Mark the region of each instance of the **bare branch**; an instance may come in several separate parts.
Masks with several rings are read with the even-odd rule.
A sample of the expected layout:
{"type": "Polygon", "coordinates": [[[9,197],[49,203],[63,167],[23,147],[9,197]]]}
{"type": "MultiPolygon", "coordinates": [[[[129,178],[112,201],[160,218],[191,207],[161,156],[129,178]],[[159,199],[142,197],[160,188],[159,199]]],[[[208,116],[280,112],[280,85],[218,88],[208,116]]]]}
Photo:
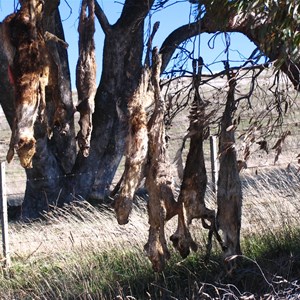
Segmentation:
{"type": "Polygon", "coordinates": [[[98,0],[94,0],[95,4],[95,14],[99,22],[104,33],[107,34],[109,33],[111,29],[111,25],[110,25],[106,16],[103,10],[97,1],[98,0]]]}

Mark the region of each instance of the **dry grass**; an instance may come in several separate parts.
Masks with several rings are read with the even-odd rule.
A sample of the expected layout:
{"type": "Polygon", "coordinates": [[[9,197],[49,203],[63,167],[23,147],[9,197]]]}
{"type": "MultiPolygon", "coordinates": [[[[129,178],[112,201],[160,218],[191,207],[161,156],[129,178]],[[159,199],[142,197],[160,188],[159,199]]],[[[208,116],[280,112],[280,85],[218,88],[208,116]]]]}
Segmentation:
{"type": "MultiPolygon", "coordinates": [[[[194,221],[191,227],[192,233],[199,245],[199,251],[183,260],[174,252],[164,274],[154,274],[147,258],[142,251],[148,237],[148,219],[145,200],[137,199],[129,223],[124,226],[119,226],[111,209],[103,206],[93,206],[85,202],[81,202],[63,209],[56,208],[45,216],[43,220],[30,223],[9,223],[10,250],[13,262],[10,270],[3,272],[0,282],[0,299],[213,299],[253,299],[259,295],[268,294],[263,299],[292,298],[293,293],[300,292],[297,278],[300,266],[300,248],[299,219],[300,183],[295,160],[298,149],[298,125],[295,125],[294,134],[289,140],[279,163],[289,168],[270,167],[274,160],[274,152],[267,155],[253,146],[253,155],[248,163],[248,168],[242,172],[243,191],[242,240],[242,250],[248,258],[239,258],[238,262],[242,261],[233,277],[227,277],[218,245],[214,244],[214,252],[209,266],[202,263],[205,250],[206,232],[198,221],[194,221]]],[[[188,126],[187,111],[175,119],[176,126],[169,131],[171,142],[169,150],[173,159],[188,126]]],[[[8,181],[17,185],[7,187],[10,194],[23,194],[25,182],[24,173],[10,166],[8,181]],[[19,180],[16,174],[21,174],[19,180]]],[[[209,208],[216,209],[215,196],[208,186],[206,201],[209,208]]],[[[176,219],[172,219],[166,226],[166,234],[168,238],[176,229],[176,219]]],[[[223,88],[225,82],[221,80],[214,84],[223,88]]],[[[209,163],[208,141],[206,145],[206,159],[209,163]]],[[[213,90],[207,90],[206,98],[213,94],[213,90]]],[[[237,144],[239,149],[242,143],[241,139],[237,144]]]]}
{"type": "MultiPolygon", "coordinates": [[[[263,291],[275,297],[300,289],[295,279],[295,273],[292,269],[299,265],[300,253],[297,249],[300,245],[298,231],[294,228],[299,228],[298,207],[300,182],[296,168],[265,171],[257,175],[242,175],[244,198],[243,207],[242,244],[243,250],[248,259],[240,258],[243,262],[238,268],[234,277],[228,278],[225,274],[219,248],[216,244],[210,265],[205,266],[203,262],[205,247],[206,232],[202,229],[199,221],[194,221],[191,230],[200,246],[197,254],[193,254],[184,261],[174,252],[164,274],[156,275],[152,272],[150,264],[143,252],[143,246],[147,241],[148,229],[146,208],[144,199],[138,198],[128,225],[118,226],[112,209],[104,207],[95,207],[83,202],[61,209],[56,208],[43,219],[29,224],[19,223],[10,223],[9,230],[11,255],[13,260],[12,267],[0,281],[0,299],[7,299],[181,299],[185,297],[189,299],[244,299],[255,299],[240,297],[257,295],[263,291]],[[221,296],[227,293],[230,297],[221,296]]],[[[215,208],[215,197],[209,189],[206,198],[209,207],[215,208]]],[[[176,219],[168,222],[166,233],[168,237],[175,231],[176,219]]]]}

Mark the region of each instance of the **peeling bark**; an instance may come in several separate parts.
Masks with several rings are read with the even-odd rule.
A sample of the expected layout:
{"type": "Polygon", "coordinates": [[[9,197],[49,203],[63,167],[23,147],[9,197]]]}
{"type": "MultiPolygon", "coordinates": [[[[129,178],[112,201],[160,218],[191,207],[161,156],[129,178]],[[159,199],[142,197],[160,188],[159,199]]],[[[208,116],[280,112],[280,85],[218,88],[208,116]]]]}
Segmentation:
{"type": "Polygon", "coordinates": [[[235,145],[234,130],[229,127],[233,124],[232,120],[234,112],[236,109],[234,95],[236,83],[234,74],[228,74],[229,88],[225,110],[222,117],[221,124],[221,130],[219,140],[219,155],[220,163],[218,183],[217,202],[218,206],[217,219],[217,227],[222,231],[224,244],[224,256],[226,257],[237,254],[241,254],[240,243],[241,214],[242,202],[242,192],[237,160],[235,145]]]}
{"type": "Polygon", "coordinates": [[[163,271],[166,260],[170,258],[170,253],[167,246],[164,229],[165,222],[169,220],[178,213],[179,204],[174,200],[173,187],[174,180],[171,167],[166,150],[164,118],[165,106],[163,98],[160,93],[159,79],[161,68],[161,58],[158,54],[158,50],[156,47],[153,51],[152,62],[153,60],[152,73],[152,81],[154,89],[155,106],[154,111],[148,123],[148,136],[149,140],[148,153],[148,162],[146,174],[146,180],[145,184],[149,194],[148,211],[150,228],[148,241],[144,248],[148,256],[152,263],[153,269],[158,272],[163,271]]]}
{"type": "Polygon", "coordinates": [[[78,102],[77,109],[80,113],[80,117],[79,121],[80,129],[77,136],[78,145],[84,157],[89,156],[90,143],[92,128],[92,115],[94,112],[94,105],[96,90],[96,69],[95,46],[94,40],[95,24],[94,20],[95,6],[93,0],[83,0],[80,14],[78,31],[79,33],[79,57],[76,68],[76,84],[78,96],[78,102]],[[86,11],[88,8],[88,16],[86,11]]]}

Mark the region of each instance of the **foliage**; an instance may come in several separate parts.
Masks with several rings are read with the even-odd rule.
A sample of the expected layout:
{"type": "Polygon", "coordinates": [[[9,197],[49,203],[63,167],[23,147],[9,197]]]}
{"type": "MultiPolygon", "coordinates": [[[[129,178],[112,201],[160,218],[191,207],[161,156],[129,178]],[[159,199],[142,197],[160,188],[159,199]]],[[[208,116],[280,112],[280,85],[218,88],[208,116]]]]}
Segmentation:
{"type": "Polygon", "coordinates": [[[258,0],[254,1],[237,1],[238,6],[238,10],[244,13],[248,13],[250,12],[257,17],[259,21],[265,25],[262,29],[261,34],[265,41],[264,50],[267,53],[271,53],[276,48],[280,48],[280,53],[278,61],[278,65],[280,65],[287,59],[291,60],[295,62],[299,61],[300,49],[299,50],[300,40],[300,12],[299,1],[291,0],[280,0],[282,1],[273,0],[265,1],[258,0]]]}

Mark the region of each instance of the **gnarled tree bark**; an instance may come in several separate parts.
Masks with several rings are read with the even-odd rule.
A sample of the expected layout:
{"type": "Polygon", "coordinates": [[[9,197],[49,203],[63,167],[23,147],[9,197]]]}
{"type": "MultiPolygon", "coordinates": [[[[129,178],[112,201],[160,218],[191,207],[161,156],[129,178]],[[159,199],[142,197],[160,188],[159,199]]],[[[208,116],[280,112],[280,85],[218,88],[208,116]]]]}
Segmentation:
{"type": "Polygon", "coordinates": [[[99,20],[105,34],[102,74],[100,82],[95,99],[95,112],[93,115],[93,128],[91,141],[90,154],[86,157],[79,153],[77,157],[73,172],[75,176],[70,184],[67,196],[70,202],[74,199],[86,199],[91,195],[96,198],[101,199],[105,198],[108,194],[111,183],[117,168],[125,150],[125,143],[128,125],[127,103],[132,97],[138,86],[142,70],[143,38],[144,20],[154,1],[142,0],[143,1],[130,0],[125,2],[121,15],[116,24],[112,25],[109,24],[100,6],[96,5],[95,10],[96,15],[99,20]]]}

